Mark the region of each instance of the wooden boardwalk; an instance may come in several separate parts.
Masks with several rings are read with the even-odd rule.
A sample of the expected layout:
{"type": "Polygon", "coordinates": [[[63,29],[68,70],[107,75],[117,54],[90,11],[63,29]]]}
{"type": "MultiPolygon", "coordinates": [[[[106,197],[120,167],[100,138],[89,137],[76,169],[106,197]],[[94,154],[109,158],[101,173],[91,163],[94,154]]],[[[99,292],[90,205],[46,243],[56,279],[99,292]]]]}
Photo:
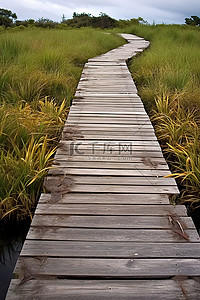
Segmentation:
{"type": "Polygon", "coordinates": [[[150,120],[146,113],[125,61],[148,46],[148,42],[135,36],[124,34],[129,43],[98,57],[89,60],[83,71],[55,159],[55,168],[49,172],[45,184],[47,193],[41,196],[26,240],[15,270],[16,278],[12,280],[6,300],[31,299],[83,299],[87,300],[118,299],[200,299],[200,246],[199,237],[191,219],[188,217],[184,206],[174,206],[169,204],[169,195],[175,195],[179,193],[174,179],[162,177],[171,173],[164,159],[150,120]]]}

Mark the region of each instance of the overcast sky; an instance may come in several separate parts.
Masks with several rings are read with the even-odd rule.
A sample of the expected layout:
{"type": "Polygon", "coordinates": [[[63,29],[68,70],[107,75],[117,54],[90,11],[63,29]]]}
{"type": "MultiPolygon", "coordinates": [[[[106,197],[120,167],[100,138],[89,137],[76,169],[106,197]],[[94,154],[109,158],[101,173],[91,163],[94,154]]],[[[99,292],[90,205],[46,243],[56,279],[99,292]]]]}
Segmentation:
{"type": "Polygon", "coordinates": [[[98,16],[101,11],[116,19],[128,19],[142,17],[151,24],[155,22],[156,24],[161,23],[176,23],[183,24],[185,20],[185,17],[189,17],[192,15],[196,15],[200,16],[200,0],[126,0],[84,0],[86,1],[78,0],[4,0],[0,0],[0,8],[5,8],[11,10],[17,14],[18,19],[22,20],[32,18],[35,20],[42,17],[51,19],[55,21],[61,21],[63,13],[67,19],[72,17],[73,12],[81,13],[82,12],[90,13],[93,15],[98,16]]]}

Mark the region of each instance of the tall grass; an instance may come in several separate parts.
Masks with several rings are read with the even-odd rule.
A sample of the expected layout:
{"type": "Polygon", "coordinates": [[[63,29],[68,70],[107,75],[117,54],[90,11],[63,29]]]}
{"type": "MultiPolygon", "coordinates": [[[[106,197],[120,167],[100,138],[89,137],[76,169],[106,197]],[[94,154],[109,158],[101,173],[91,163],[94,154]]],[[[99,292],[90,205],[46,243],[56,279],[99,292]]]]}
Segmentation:
{"type": "Polygon", "coordinates": [[[133,33],[133,32],[150,40],[151,44],[148,50],[144,52],[141,56],[133,60],[130,67],[134,78],[139,87],[139,91],[146,104],[150,108],[155,107],[154,102],[154,98],[163,94],[175,94],[180,93],[179,97],[182,103],[186,108],[192,104],[193,108],[199,109],[200,101],[200,53],[199,49],[200,43],[200,31],[197,29],[185,26],[168,25],[148,26],[139,25],[126,30],[133,33]]]}
{"type": "Polygon", "coordinates": [[[52,101],[47,99],[39,102],[40,110],[35,109],[25,102],[13,105],[3,104],[0,108],[0,219],[8,217],[10,218],[21,219],[26,218],[28,214],[31,217],[32,212],[41,190],[43,180],[49,168],[56,149],[56,142],[58,141],[67,113],[65,106],[65,101],[59,106],[52,101]]]}
{"type": "Polygon", "coordinates": [[[37,102],[42,97],[48,96],[55,99],[58,103],[65,99],[70,99],[74,93],[76,85],[81,73],[83,65],[89,57],[95,56],[123,44],[123,39],[112,34],[109,35],[99,30],[89,29],[67,30],[30,29],[19,32],[5,32],[0,35],[0,99],[9,103],[15,103],[21,100],[25,100],[29,103],[33,101],[37,102]]]}
{"type": "Polygon", "coordinates": [[[65,30],[29,29],[31,30],[2,32],[0,36],[0,220],[12,219],[19,220],[32,216],[33,210],[41,191],[43,179],[50,167],[62,129],[67,116],[69,105],[76,88],[84,64],[88,58],[98,55],[123,44],[123,39],[113,34],[106,34],[102,31],[91,29],[65,30]]]}
{"type": "Polygon", "coordinates": [[[193,203],[195,207],[200,205],[200,113],[200,53],[199,49],[200,43],[200,32],[198,28],[192,28],[189,26],[163,25],[155,26],[144,26],[140,25],[127,28],[127,32],[136,34],[150,40],[151,44],[149,48],[141,55],[133,59],[130,64],[130,68],[137,85],[140,94],[155,125],[156,132],[173,171],[173,177],[177,178],[181,192],[181,201],[193,203]]]}
{"type": "Polygon", "coordinates": [[[172,175],[168,175],[167,177],[172,177],[176,178],[180,186],[181,192],[181,202],[188,202],[195,207],[200,204],[200,130],[199,121],[195,116],[196,111],[190,112],[182,107],[180,99],[178,97],[171,99],[164,95],[156,99],[156,109],[152,113],[152,120],[154,123],[156,132],[173,171],[172,175]]]}

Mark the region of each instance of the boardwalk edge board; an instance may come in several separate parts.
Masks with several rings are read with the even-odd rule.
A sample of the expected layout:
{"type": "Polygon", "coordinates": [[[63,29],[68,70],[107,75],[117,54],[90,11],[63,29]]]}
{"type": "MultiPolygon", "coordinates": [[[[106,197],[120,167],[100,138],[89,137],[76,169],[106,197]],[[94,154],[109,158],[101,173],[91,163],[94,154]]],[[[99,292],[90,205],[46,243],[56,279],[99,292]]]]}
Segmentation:
{"type": "Polygon", "coordinates": [[[185,206],[171,204],[179,193],[175,180],[169,177],[170,171],[164,158],[150,121],[127,66],[126,61],[149,46],[149,42],[140,37],[129,34],[120,35],[129,42],[100,56],[89,59],[83,70],[55,158],[53,166],[44,182],[45,193],[41,194],[30,229],[14,271],[16,277],[11,281],[6,300],[55,299],[99,300],[104,299],[118,300],[139,299],[149,300],[172,299],[199,299],[200,291],[200,240],[192,220],[187,214],[185,206]]]}

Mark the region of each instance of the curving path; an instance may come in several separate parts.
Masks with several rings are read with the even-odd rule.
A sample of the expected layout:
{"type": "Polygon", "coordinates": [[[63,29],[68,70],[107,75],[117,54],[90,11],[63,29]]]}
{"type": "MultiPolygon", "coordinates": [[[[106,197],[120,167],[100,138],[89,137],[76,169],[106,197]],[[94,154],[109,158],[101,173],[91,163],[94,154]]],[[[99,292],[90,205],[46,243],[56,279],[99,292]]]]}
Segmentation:
{"type": "Polygon", "coordinates": [[[41,196],[26,240],[15,270],[16,278],[12,280],[6,300],[49,299],[86,299],[111,299],[115,300],[122,299],[200,299],[200,262],[199,258],[200,248],[199,238],[192,221],[187,215],[185,207],[170,205],[168,195],[175,195],[179,193],[174,179],[162,177],[170,173],[153,130],[152,125],[140,99],[126,64],[126,60],[149,46],[149,42],[133,35],[123,34],[128,43],[103,55],[90,59],[84,68],[55,159],[55,169],[50,171],[45,183],[47,193],[41,196]]]}

